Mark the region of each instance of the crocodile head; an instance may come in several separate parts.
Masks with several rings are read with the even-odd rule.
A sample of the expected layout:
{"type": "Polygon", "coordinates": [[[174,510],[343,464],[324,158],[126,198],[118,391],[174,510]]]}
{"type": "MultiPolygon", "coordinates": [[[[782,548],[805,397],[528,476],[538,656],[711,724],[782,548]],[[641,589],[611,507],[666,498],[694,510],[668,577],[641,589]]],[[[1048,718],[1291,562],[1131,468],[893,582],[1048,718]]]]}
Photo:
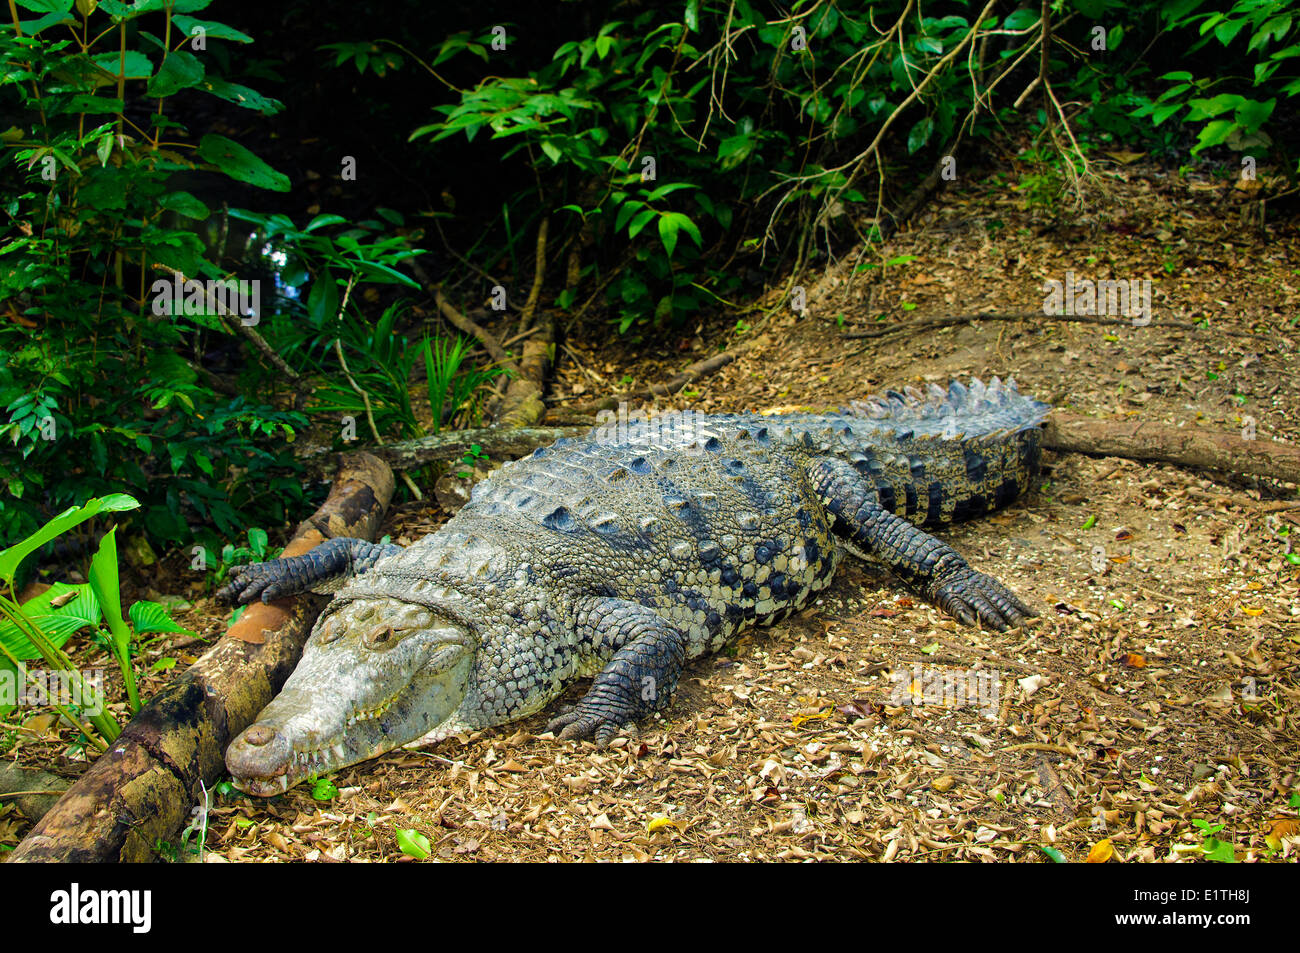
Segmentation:
{"type": "Polygon", "coordinates": [[[450,719],[463,702],[476,644],[470,633],[419,605],[384,597],[348,601],[322,618],[305,645],[302,659],[276,698],[261,713],[256,722],[235,738],[225,754],[236,787],[252,795],[272,796],[311,776],[322,775],[420,739],[450,719]]]}

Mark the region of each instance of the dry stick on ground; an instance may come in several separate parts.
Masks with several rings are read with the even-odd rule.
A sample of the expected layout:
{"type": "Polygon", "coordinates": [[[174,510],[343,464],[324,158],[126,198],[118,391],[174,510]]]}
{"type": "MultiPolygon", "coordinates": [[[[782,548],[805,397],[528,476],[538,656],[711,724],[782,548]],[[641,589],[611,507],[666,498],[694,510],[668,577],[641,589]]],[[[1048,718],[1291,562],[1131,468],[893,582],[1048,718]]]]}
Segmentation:
{"type": "MultiPolygon", "coordinates": [[[[11,861],[147,861],[155,859],[154,845],[160,840],[174,842],[202,794],[203,785],[212,785],[225,773],[224,752],[231,739],[250,724],[275,695],[297,663],[305,641],[326,597],[307,595],[249,606],[218,644],[138,711],[109,749],[77,781],[9,856],[11,861]]],[[[394,489],[392,470],[371,454],[359,453],[345,457],[327,500],[313,516],[299,526],[283,556],[301,555],[331,537],[374,538],[394,489]]]]}
{"type": "MultiPolygon", "coordinates": [[[[295,406],[299,408],[306,395],[305,380],[282,359],[258,332],[241,320],[230,321],[225,307],[213,299],[205,287],[206,303],[213,314],[217,315],[225,327],[233,330],[247,339],[262,353],[273,366],[289,380],[295,392],[295,406]]],[[[168,272],[183,281],[188,280],[182,272],[160,263],[155,263],[153,268],[168,272]]]]}
{"type": "Polygon", "coordinates": [[[753,347],[753,342],[746,342],[738,347],[700,360],[690,365],[665,384],[656,384],[633,391],[564,407],[565,412],[582,414],[615,408],[620,402],[674,394],[690,384],[729,364],[753,347]]]}
{"type": "Polygon", "coordinates": [[[418,261],[410,258],[409,263],[418,280],[432,293],[440,313],[452,325],[480,342],[495,362],[511,371],[518,371],[515,362],[509,358],[497,338],[458,310],[445,298],[440,284],[435,283],[418,261]]]}
{"type": "Polygon", "coordinates": [[[979,314],[952,316],[909,321],[881,328],[843,333],[842,338],[849,339],[878,338],[895,333],[913,333],[929,329],[983,321],[1018,321],[1046,323],[1060,322],[1069,323],[1082,323],[1121,327],[1169,329],[1174,330],[1209,331],[1218,334],[1241,337],[1259,337],[1255,332],[1224,328],[1206,328],[1192,322],[1151,322],[1147,324],[1134,324],[1132,319],[1122,319],[1085,315],[1045,315],[1041,311],[1011,314],[979,314]]]}
{"type": "Polygon", "coordinates": [[[1240,433],[1129,420],[1103,420],[1055,411],[1048,415],[1044,446],[1056,450],[1168,463],[1300,484],[1300,446],[1269,441],[1244,439],[1240,433]]]}

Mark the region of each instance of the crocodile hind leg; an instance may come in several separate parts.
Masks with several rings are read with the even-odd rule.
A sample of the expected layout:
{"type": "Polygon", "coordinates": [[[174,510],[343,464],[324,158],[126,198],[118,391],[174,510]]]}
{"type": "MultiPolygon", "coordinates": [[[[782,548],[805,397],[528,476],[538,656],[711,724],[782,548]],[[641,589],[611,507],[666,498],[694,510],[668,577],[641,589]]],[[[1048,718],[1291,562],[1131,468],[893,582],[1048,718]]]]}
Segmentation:
{"type": "Polygon", "coordinates": [[[636,721],[664,707],[675,689],[686,659],[687,640],[685,635],[651,610],[639,604],[612,598],[598,598],[579,608],[577,631],[579,638],[597,651],[604,646],[617,648],[612,658],[601,672],[596,675],[589,690],[574,709],[551,720],[546,730],[559,732],[559,738],[564,740],[591,737],[603,748],[625,723],[636,721]]]}
{"type": "Polygon", "coordinates": [[[353,576],[366,572],[382,558],[401,551],[402,547],[392,544],[379,544],[357,538],[339,537],[324,542],[303,555],[232,567],[227,585],[215,594],[218,601],[230,603],[248,603],[259,597],[263,602],[308,591],[326,593],[336,591],[353,576]]]}
{"type": "Polygon", "coordinates": [[[966,624],[973,625],[978,621],[1000,631],[1020,624],[1037,614],[998,580],[972,569],[961,555],[951,547],[906,520],[880,506],[875,486],[847,463],[838,459],[825,459],[812,464],[811,473],[814,488],[848,534],[850,541],[874,554],[898,574],[915,585],[944,610],[966,624]]]}

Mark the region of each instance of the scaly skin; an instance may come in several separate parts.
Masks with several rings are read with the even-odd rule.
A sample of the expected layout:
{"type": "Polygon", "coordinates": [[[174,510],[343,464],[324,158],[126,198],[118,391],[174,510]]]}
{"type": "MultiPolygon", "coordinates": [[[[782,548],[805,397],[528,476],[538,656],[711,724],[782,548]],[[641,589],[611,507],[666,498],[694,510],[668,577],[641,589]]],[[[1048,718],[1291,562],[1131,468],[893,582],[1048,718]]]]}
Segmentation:
{"type": "Polygon", "coordinates": [[[603,745],[623,726],[666,706],[687,660],[718,649],[740,629],[783,619],[830,582],[845,545],[876,556],[962,622],[1004,629],[1035,614],[998,581],[972,570],[957,552],[918,527],[946,525],[1005,505],[1028,488],[1037,473],[1043,405],[996,381],[886,397],[838,414],[668,416],[619,428],[612,420],[581,441],[563,441],[506,466],[475,488],[471,502],[441,529],[406,548],[335,539],[302,557],[239,568],[220,597],[233,602],[336,589],[282,692],[228,749],[227,762],[237,784],[253,794],[276,794],[297,782],[403,745],[513,721],[542,709],[576,678],[596,676],[577,708],[550,721],[563,739],[591,737],[603,745]]]}

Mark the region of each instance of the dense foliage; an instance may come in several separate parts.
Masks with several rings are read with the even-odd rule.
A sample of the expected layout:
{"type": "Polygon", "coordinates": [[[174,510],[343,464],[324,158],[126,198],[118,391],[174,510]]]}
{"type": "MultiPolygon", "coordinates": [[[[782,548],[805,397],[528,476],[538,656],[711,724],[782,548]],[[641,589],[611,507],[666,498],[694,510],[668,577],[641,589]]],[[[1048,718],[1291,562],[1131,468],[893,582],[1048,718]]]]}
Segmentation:
{"type": "MultiPolygon", "coordinates": [[[[424,4],[268,6],[238,28],[206,17],[213,0],[16,0],[0,40],[5,159],[0,181],[5,236],[0,242],[0,486],[0,542],[22,538],[65,507],[121,491],[142,502],[136,527],[163,544],[242,537],[249,526],[283,524],[305,504],[292,446],[309,422],[370,414],[384,437],[422,433],[407,386],[423,366],[435,428],[479,416],[478,391],[496,372],[467,363],[466,346],[411,327],[421,315],[394,295],[420,289],[403,266],[436,227],[467,295],[482,300],[490,272],[515,290],[531,279],[531,234],[549,217],[556,305],[571,316],[601,313],[622,333],[651,336],[854,241],[877,242],[888,220],[884,211],[950,155],[965,163],[980,139],[1011,136],[1041,171],[1020,183],[1029,199],[1062,209],[1085,196],[1092,151],[1126,144],[1181,163],[1212,160],[1234,175],[1244,154],[1295,171],[1294,97],[1300,88],[1297,0],[1059,0],[1052,4],[798,1],[782,7],[743,0],[688,0],[672,3],[457,4],[431,19],[424,4]],[[341,214],[291,194],[300,185],[257,156],[222,117],[246,116],[242,129],[273,130],[319,87],[321,68],[359,83],[345,108],[391,126],[397,189],[441,193],[437,209],[420,199],[341,214]],[[159,308],[158,280],[221,279],[264,266],[268,281],[255,324],[210,306],[159,308]],[[287,30],[267,45],[262,31],[309,20],[314,31],[287,30]],[[370,35],[379,22],[402,42],[370,35]]],[[[349,136],[350,116],[331,98],[332,126],[315,132],[335,143],[349,136]]]]}

